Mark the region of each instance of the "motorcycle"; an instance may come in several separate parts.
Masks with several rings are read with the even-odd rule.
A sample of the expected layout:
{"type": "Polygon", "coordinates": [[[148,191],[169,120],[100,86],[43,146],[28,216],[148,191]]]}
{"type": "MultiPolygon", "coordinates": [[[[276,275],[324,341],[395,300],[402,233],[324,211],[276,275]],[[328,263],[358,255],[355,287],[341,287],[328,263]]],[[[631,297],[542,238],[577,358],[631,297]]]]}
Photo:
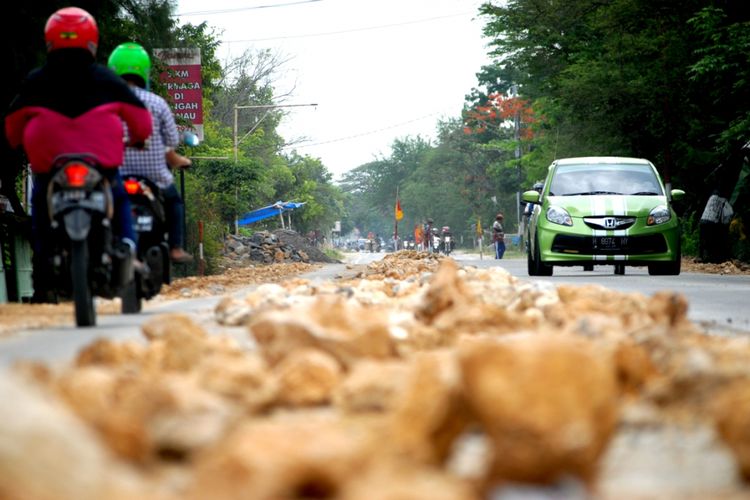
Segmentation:
{"type": "Polygon", "coordinates": [[[134,249],[131,242],[117,241],[112,232],[113,200],[110,183],[102,173],[95,156],[84,154],[58,156],[52,166],[51,177],[47,187],[47,200],[51,231],[52,285],[56,295],[74,299],[76,326],[92,326],[96,324],[96,313],[93,297],[114,298],[127,283],[132,280],[134,249]]]}
{"type": "Polygon", "coordinates": [[[436,233],[438,232],[434,232],[432,236],[432,243],[431,247],[432,253],[439,253],[441,248],[441,237],[436,233]]]}
{"type": "Polygon", "coordinates": [[[162,285],[171,283],[167,221],[163,199],[158,186],[147,178],[140,175],[126,175],[123,179],[124,186],[130,200],[134,227],[138,240],[136,256],[145,264],[144,272],[135,273],[134,279],[126,286],[121,295],[121,313],[126,314],[140,313],[143,299],[147,300],[155,296],[160,292],[162,285]]]}
{"type": "Polygon", "coordinates": [[[453,244],[452,240],[452,236],[450,234],[446,234],[443,238],[443,247],[442,249],[444,254],[447,256],[451,254],[453,244]]]}
{"type": "MultiPolygon", "coordinates": [[[[138,239],[136,254],[139,260],[145,264],[143,271],[137,273],[121,294],[121,313],[126,314],[138,313],[142,308],[142,300],[148,300],[160,293],[162,286],[171,283],[171,271],[169,253],[168,228],[164,198],[158,186],[146,176],[130,174],[123,177],[123,183],[131,204],[133,227],[138,239]]],[[[199,145],[199,138],[194,132],[186,131],[181,134],[180,141],[184,145],[192,147],[199,145]]],[[[184,170],[180,170],[180,181],[183,200],[184,198],[184,170]]]]}

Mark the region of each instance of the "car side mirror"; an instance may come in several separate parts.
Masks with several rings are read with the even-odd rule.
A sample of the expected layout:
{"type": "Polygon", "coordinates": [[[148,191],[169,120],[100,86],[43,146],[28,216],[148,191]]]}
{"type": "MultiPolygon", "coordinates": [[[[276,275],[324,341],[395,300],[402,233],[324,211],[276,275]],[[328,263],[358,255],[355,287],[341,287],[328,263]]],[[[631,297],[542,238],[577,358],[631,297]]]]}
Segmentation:
{"type": "Polygon", "coordinates": [[[530,190],[523,193],[521,198],[524,202],[538,204],[540,199],[540,193],[535,190],[530,190]]]}
{"type": "Polygon", "coordinates": [[[686,194],[684,190],[678,189],[672,189],[670,193],[671,195],[671,199],[677,201],[683,198],[686,194]]]}

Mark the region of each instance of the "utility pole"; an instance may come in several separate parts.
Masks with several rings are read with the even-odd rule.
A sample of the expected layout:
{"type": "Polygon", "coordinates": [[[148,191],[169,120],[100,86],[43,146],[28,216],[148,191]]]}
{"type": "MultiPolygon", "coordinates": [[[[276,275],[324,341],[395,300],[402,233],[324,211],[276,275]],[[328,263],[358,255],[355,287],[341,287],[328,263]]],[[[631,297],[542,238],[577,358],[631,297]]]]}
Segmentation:
{"type": "MultiPolygon", "coordinates": [[[[234,105],[233,137],[233,147],[234,163],[238,163],[238,147],[239,143],[253,133],[257,128],[270,113],[274,109],[288,107],[317,107],[317,103],[312,103],[308,104],[279,104],[257,105],[234,105]],[[259,120],[255,123],[247,133],[240,138],[238,136],[238,111],[241,109],[262,109],[266,110],[259,120]]],[[[235,234],[239,233],[239,214],[235,215],[235,234]]],[[[235,190],[235,196],[237,202],[239,198],[239,187],[236,183],[235,190]]]]}
{"type": "MultiPolygon", "coordinates": [[[[520,183],[521,179],[521,164],[520,160],[521,156],[520,129],[520,109],[517,108],[514,117],[514,129],[515,151],[515,157],[517,168],[517,188],[516,199],[517,221],[517,230],[520,234],[521,212],[520,214],[521,187],[520,183]]],[[[517,84],[514,84],[511,91],[513,99],[517,98],[518,94],[517,84]]]]}

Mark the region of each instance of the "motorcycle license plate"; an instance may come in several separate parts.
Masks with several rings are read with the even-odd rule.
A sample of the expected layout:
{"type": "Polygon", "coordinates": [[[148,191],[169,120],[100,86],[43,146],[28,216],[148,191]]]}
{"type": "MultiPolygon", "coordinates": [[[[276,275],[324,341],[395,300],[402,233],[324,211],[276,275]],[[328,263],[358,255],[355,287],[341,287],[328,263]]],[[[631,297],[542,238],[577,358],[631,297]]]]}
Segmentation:
{"type": "Polygon", "coordinates": [[[594,237],[594,248],[604,250],[621,250],[627,247],[628,237],[618,237],[615,236],[611,237],[594,237]]]}
{"type": "Polygon", "coordinates": [[[138,232],[147,232],[153,230],[153,216],[149,215],[140,215],[136,217],[135,224],[135,230],[138,232]]]}

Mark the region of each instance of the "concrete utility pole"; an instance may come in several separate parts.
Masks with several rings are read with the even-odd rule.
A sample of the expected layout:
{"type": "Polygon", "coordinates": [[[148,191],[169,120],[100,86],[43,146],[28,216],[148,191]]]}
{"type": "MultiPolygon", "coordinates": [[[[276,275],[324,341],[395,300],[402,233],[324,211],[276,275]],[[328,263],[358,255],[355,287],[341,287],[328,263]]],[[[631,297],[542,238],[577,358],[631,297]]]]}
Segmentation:
{"type": "MultiPolygon", "coordinates": [[[[520,209],[521,189],[520,185],[521,175],[521,164],[520,160],[521,156],[520,129],[520,109],[517,109],[514,118],[514,129],[515,151],[515,156],[517,167],[517,180],[518,186],[516,203],[517,215],[517,230],[520,236],[520,230],[521,216],[520,209]]],[[[512,94],[512,98],[517,98],[518,94],[517,84],[513,84],[511,92],[512,94]]]]}
{"type": "MultiPolygon", "coordinates": [[[[234,111],[233,134],[233,147],[234,163],[238,163],[238,147],[239,143],[253,133],[273,109],[288,107],[317,107],[317,103],[312,103],[308,104],[280,104],[258,105],[234,105],[234,111]],[[251,129],[240,138],[238,138],[238,111],[241,109],[266,109],[265,113],[261,117],[251,128],[251,129]]],[[[239,214],[236,214],[235,221],[235,234],[239,233],[239,214]]],[[[236,200],[238,200],[238,185],[235,189],[236,200]]]]}

